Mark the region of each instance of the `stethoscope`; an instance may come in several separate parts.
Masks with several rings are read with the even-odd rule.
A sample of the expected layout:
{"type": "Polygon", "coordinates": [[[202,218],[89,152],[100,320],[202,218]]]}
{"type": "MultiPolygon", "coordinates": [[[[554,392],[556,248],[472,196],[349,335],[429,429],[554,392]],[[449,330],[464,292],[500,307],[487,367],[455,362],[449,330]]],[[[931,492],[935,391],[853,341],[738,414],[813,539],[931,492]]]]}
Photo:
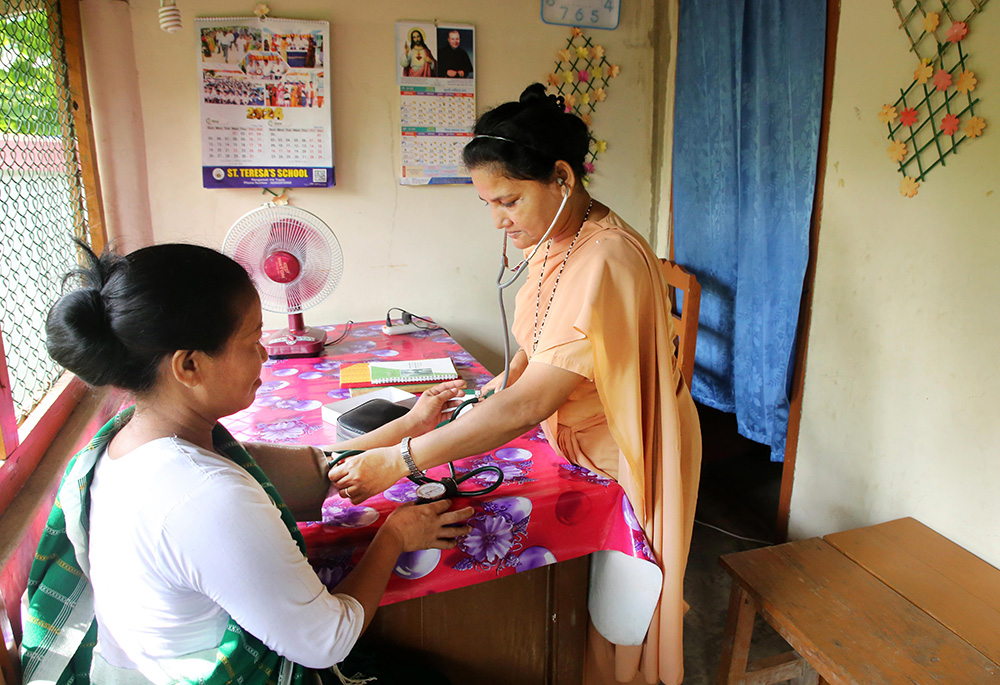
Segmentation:
{"type": "MultiPolygon", "coordinates": [[[[494,465],[481,466],[461,475],[457,473],[454,463],[449,461],[450,475],[438,480],[425,475],[419,476],[407,475],[409,479],[417,485],[416,492],[418,504],[423,504],[447,498],[460,497],[475,497],[485,495],[495,490],[503,483],[504,473],[500,468],[494,465]],[[493,473],[497,478],[487,486],[476,490],[465,490],[459,487],[464,482],[487,473],[493,473]]],[[[347,450],[345,451],[323,451],[327,458],[327,471],[348,457],[360,454],[365,450],[347,450]]],[[[458,405],[452,412],[450,417],[436,426],[440,427],[455,420],[463,410],[485,398],[472,397],[458,405]]]]}
{"type": "MultiPolygon", "coordinates": [[[[513,269],[509,269],[507,254],[507,233],[503,230],[503,238],[501,258],[501,268],[496,280],[498,298],[503,335],[504,357],[504,373],[502,382],[497,392],[506,388],[510,369],[510,349],[509,332],[503,296],[503,291],[515,282],[527,267],[529,262],[552,233],[570,196],[568,189],[564,185],[562,191],[563,199],[549,227],[527,257],[521,260],[513,269]],[[508,269],[513,274],[504,282],[504,275],[508,269]]],[[[560,185],[563,185],[563,181],[559,180],[560,185]]]]}

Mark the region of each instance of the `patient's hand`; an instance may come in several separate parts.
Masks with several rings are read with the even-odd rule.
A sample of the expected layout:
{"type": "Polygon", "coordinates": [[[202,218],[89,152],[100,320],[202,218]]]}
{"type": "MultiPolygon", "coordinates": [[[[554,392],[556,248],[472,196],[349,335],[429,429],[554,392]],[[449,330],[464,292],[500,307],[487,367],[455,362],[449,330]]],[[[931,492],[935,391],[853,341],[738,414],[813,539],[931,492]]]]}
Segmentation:
{"type": "Polygon", "coordinates": [[[406,465],[401,456],[399,445],[368,450],[357,455],[347,457],[331,468],[328,474],[329,479],[338,490],[341,497],[349,499],[355,506],[369,498],[382,492],[408,473],[406,465]]]}

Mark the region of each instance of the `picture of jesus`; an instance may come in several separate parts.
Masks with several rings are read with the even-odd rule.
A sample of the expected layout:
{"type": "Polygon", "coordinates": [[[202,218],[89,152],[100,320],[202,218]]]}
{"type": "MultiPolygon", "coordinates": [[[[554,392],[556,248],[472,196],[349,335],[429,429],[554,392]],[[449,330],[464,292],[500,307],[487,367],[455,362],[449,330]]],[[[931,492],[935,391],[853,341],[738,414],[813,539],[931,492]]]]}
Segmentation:
{"type": "Polygon", "coordinates": [[[426,42],[423,31],[417,27],[410,30],[408,40],[403,43],[403,54],[400,60],[400,64],[403,68],[403,76],[412,78],[419,77],[431,78],[436,76],[435,70],[436,62],[430,49],[426,42]]]}

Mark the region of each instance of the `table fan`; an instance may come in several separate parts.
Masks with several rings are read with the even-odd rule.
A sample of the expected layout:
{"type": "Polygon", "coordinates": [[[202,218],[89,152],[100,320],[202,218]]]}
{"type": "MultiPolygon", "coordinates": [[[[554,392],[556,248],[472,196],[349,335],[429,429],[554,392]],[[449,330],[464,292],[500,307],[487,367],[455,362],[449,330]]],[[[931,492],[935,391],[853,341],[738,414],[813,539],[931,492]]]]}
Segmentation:
{"type": "Polygon", "coordinates": [[[326,342],[326,331],[305,325],[302,311],[318,304],[336,289],[343,271],[343,256],[339,243],[329,226],[316,216],[297,207],[268,204],[244,214],[231,227],[224,240],[223,252],[246,269],[259,294],[263,310],[288,314],[289,326],[262,341],[270,357],[317,356],[326,342]]]}

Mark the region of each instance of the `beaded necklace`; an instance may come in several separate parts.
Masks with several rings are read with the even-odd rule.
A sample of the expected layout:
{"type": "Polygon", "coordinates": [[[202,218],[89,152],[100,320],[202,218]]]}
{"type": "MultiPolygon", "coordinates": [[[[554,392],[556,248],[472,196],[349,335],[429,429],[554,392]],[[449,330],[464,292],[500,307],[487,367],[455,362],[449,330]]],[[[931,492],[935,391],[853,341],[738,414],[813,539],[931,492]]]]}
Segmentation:
{"type": "Polygon", "coordinates": [[[587,210],[575,235],[569,246],[557,272],[555,281],[542,318],[540,326],[538,320],[542,282],[549,252],[552,242],[551,237],[547,242],[546,248],[539,276],[536,297],[533,333],[532,355],[534,355],[538,345],[542,331],[547,320],[552,302],[562,274],[573,247],[578,238],[583,225],[587,220],[592,209],[593,199],[591,198],[587,210]]]}

